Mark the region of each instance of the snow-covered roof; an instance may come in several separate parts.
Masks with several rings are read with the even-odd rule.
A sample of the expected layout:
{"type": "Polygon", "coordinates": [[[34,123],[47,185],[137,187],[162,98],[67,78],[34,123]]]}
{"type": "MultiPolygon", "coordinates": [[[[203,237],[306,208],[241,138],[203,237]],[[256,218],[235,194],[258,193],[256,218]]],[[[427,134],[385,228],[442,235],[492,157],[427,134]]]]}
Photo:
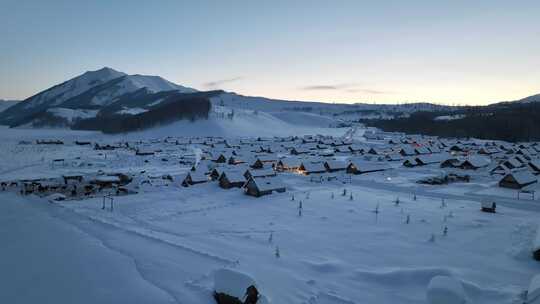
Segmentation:
{"type": "Polygon", "coordinates": [[[265,191],[278,189],[285,188],[285,184],[282,182],[280,178],[276,177],[269,177],[261,178],[256,177],[251,179],[253,180],[260,192],[261,191],[265,191]]]}

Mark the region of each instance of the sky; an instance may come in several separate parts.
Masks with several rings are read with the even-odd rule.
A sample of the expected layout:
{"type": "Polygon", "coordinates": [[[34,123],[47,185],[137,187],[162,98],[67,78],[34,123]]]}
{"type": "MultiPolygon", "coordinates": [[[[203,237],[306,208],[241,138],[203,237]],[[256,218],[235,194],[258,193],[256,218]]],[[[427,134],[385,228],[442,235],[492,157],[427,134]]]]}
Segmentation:
{"type": "Polygon", "coordinates": [[[131,74],[158,75],[176,83],[201,90],[222,89],[248,95],[283,99],[337,102],[401,103],[423,101],[445,104],[478,104],[517,99],[540,93],[540,1],[432,1],[368,1],[356,0],[312,1],[289,0],[256,1],[252,0],[206,1],[120,1],[0,0],[0,99],[23,99],[85,72],[106,66],[131,74]]]}

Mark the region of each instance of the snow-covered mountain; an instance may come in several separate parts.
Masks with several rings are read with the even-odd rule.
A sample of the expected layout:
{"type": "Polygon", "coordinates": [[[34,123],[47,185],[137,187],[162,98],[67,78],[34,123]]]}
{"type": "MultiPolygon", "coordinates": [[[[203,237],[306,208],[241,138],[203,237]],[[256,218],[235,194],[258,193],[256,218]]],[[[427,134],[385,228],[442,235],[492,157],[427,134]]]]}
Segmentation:
{"type": "Polygon", "coordinates": [[[70,119],[78,118],[78,114],[85,118],[92,112],[80,112],[84,110],[96,110],[112,104],[123,96],[144,88],[148,94],[166,91],[185,93],[193,93],[197,90],[175,84],[158,76],[136,75],[129,75],[106,67],[99,70],[86,72],[81,75],[43,91],[20,102],[0,114],[0,124],[15,125],[22,125],[31,123],[36,117],[44,114],[55,115],[69,113],[70,119]]]}
{"type": "Polygon", "coordinates": [[[519,100],[517,102],[523,103],[540,102],[540,94],[536,94],[536,95],[529,96],[519,100]]]}
{"type": "Polygon", "coordinates": [[[15,105],[15,104],[20,101],[16,100],[6,100],[0,99],[0,113],[15,105]]]}

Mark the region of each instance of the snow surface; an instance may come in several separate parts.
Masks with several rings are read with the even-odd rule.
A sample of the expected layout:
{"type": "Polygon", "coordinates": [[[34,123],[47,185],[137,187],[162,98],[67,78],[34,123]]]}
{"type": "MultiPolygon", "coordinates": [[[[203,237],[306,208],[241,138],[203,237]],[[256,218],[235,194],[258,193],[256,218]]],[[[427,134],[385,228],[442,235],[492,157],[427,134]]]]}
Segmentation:
{"type": "Polygon", "coordinates": [[[124,108],[116,113],[120,114],[135,115],[142,113],[149,111],[148,110],[141,108],[128,108],[124,107],[124,108]]]}
{"type": "Polygon", "coordinates": [[[434,120],[439,121],[447,121],[461,119],[466,117],[466,115],[462,114],[456,114],[454,115],[450,115],[438,116],[434,118],[434,120]]]}
{"type": "Polygon", "coordinates": [[[75,109],[63,108],[51,108],[46,111],[53,114],[55,114],[54,115],[65,119],[70,123],[77,119],[85,119],[92,118],[96,116],[98,112],[98,110],[75,109]]]}
{"type": "Polygon", "coordinates": [[[540,301],[540,274],[536,274],[531,280],[528,290],[527,296],[528,304],[532,304],[539,303],[540,301]]]}
{"type": "Polygon", "coordinates": [[[448,276],[440,276],[440,275],[432,278],[429,283],[426,296],[429,304],[462,304],[466,302],[465,292],[462,285],[460,281],[448,276]]]}
{"type": "MultiPolygon", "coordinates": [[[[458,183],[439,187],[417,185],[415,180],[442,172],[441,168],[433,166],[406,169],[397,164],[392,170],[361,175],[335,174],[338,180],[311,182],[310,177],[281,172],[279,176],[288,192],[257,198],[247,196],[239,189],[222,190],[214,181],[186,188],[180,186],[179,178],[190,168],[172,161],[179,151],[178,147],[148,140],[167,134],[211,133],[232,136],[284,133],[291,134],[326,132],[338,136],[355,133],[348,129],[296,126],[266,113],[237,112],[232,120],[218,117],[217,113],[207,121],[179,123],[169,130],[162,128],[138,134],[109,136],[94,132],[78,132],[63,130],[31,130],[0,128],[0,180],[61,176],[70,173],[94,174],[98,171],[138,173],[137,182],[152,180],[138,189],[139,193],[114,197],[115,211],[103,210],[101,196],[50,203],[47,199],[0,192],[0,241],[4,245],[0,251],[0,303],[213,303],[212,294],[215,284],[215,272],[224,268],[250,276],[273,303],[398,303],[409,304],[426,303],[426,288],[434,276],[450,276],[460,281],[467,299],[476,304],[519,303],[533,276],[540,273],[540,264],[531,258],[531,250],[537,230],[540,207],[537,200],[516,200],[514,190],[498,188],[489,175],[478,171],[470,184],[458,183]],[[88,146],[75,146],[72,140],[88,140],[111,144],[123,140],[142,141],[146,145],[164,150],[155,156],[135,156],[133,150],[97,151],[88,146]],[[65,145],[19,144],[19,140],[64,139],[65,145]],[[497,214],[480,212],[480,202],[487,199],[497,200],[497,214]],[[155,179],[165,174],[175,176],[174,182],[155,179]],[[59,158],[65,159],[64,165],[53,166],[52,161],[59,158]],[[297,213],[300,199],[302,203],[302,217],[297,213]],[[449,233],[443,235],[445,225],[449,233]],[[340,195],[345,188],[347,196],[340,195]],[[170,162],[161,161],[166,156],[170,162]]],[[[195,146],[186,153],[197,154],[195,146]]]]}

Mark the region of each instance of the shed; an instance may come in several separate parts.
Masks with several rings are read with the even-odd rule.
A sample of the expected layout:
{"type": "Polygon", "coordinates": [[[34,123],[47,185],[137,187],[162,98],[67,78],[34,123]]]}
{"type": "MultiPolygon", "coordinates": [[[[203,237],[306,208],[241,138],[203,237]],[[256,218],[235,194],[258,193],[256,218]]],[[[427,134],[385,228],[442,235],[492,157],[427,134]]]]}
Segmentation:
{"type": "Polygon", "coordinates": [[[495,213],[496,211],[496,203],[494,202],[482,202],[481,205],[481,211],[491,213],[495,213]]]}
{"type": "Polygon", "coordinates": [[[520,171],[518,172],[512,172],[505,175],[499,182],[499,187],[509,188],[514,189],[520,189],[526,186],[537,182],[537,178],[533,174],[528,171],[520,171]]]}
{"type": "Polygon", "coordinates": [[[286,191],[286,187],[278,177],[272,177],[270,178],[249,178],[247,182],[246,182],[244,186],[244,190],[246,194],[251,195],[257,197],[270,194],[275,191],[281,193],[286,191]]]}

